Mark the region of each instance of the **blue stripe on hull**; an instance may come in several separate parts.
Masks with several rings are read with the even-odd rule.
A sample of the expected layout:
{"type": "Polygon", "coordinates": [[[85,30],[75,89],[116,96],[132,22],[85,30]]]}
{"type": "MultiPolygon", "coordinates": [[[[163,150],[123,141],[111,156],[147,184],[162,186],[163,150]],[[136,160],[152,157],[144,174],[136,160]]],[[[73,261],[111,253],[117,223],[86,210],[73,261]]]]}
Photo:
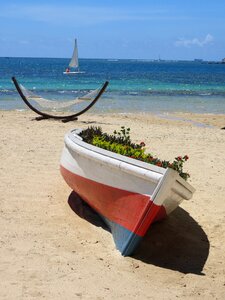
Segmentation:
{"type": "Polygon", "coordinates": [[[142,239],[144,237],[139,236],[120,225],[115,223],[111,221],[105,217],[103,215],[99,214],[104,221],[110,229],[115,243],[116,247],[121,253],[124,256],[128,256],[132,254],[142,239]]]}

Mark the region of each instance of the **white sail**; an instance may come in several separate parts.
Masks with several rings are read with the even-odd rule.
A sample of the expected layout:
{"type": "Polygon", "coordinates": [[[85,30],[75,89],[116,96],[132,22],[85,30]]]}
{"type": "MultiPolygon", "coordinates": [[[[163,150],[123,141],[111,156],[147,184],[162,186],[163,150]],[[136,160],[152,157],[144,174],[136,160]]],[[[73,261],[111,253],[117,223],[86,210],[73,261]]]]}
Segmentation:
{"type": "Polygon", "coordinates": [[[71,60],[69,64],[69,67],[76,68],[78,68],[79,67],[78,56],[77,40],[78,39],[75,39],[75,42],[73,54],[71,60]]]}

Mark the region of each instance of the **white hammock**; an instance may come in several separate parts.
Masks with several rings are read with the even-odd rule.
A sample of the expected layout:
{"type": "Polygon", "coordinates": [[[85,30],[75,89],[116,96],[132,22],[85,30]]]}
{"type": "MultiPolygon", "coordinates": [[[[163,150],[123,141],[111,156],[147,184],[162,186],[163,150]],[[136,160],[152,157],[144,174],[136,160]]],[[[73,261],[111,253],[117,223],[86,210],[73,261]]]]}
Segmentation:
{"type": "Polygon", "coordinates": [[[64,101],[53,100],[46,99],[40,96],[25,88],[23,85],[19,84],[20,87],[23,93],[28,100],[31,100],[36,102],[42,107],[46,109],[58,110],[58,109],[70,107],[76,104],[80,103],[84,101],[92,101],[96,96],[99,92],[99,89],[94,90],[90,92],[83,96],[75,98],[76,99],[64,101]]]}
{"type": "Polygon", "coordinates": [[[12,77],[12,80],[19,94],[26,105],[32,110],[36,113],[42,117],[35,118],[38,120],[51,118],[56,119],[60,119],[64,122],[72,121],[73,120],[77,120],[77,117],[83,114],[89,110],[98,100],[104,92],[109,82],[105,81],[101,88],[92,91],[83,96],[75,98],[74,100],[60,101],[56,100],[52,100],[46,99],[35,94],[20,84],[18,82],[15,77],[12,77]],[[77,112],[70,110],[70,114],[63,114],[59,112],[54,114],[42,111],[33,105],[28,101],[32,100],[45,109],[48,109],[54,111],[60,109],[66,108],[78,104],[76,107],[77,112]],[[84,105],[81,107],[80,103],[85,101],[89,101],[88,105],[84,105]]]}

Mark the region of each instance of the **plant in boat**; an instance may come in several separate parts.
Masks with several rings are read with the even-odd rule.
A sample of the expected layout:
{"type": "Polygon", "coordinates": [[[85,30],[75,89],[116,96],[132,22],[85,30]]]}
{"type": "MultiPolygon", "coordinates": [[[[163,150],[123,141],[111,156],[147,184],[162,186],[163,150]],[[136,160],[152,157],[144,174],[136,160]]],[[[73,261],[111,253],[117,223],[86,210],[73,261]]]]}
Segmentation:
{"type": "Polygon", "coordinates": [[[110,151],[148,163],[161,167],[166,168],[171,168],[177,171],[181,177],[187,180],[190,176],[189,174],[183,171],[183,163],[189,159],[188,155],[176,157],[172,163],[170,161],[162,160],[154,156],[150,153],[146,153],[145,148],[145,144],[146,143],[142,142],[138,144],[131,141],[130,134],[130,128],[121,127],[120,131],[115,130],[113,134],[108,134],[103,132],[101,127],[97,127],[91,126],[81,132],[80,135],[83,139],[86,142],[93,145],[104,149],[110,151]]]}

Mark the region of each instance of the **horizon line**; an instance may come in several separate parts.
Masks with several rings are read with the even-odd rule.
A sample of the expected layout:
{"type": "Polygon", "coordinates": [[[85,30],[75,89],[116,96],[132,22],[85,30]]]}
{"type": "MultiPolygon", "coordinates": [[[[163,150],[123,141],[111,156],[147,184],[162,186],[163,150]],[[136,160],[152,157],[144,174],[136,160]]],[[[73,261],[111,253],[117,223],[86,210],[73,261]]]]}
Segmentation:
{"type": "MultiPolygon", "coordinates": [[[[193,62],[193,61],[200,62],[222,62],[223,59],[219,60],[207,60],[199,58],[189,59],[165,59],[147,58],[105,58],[90,58],[82,57],[78,59],[81,60],[113,60],[111,61],[120,60],[128,60],[143,61],[162,62],[176,62],[180,61],[193,62]]],[[[8,59],[13,58],[21,58],[42,59],[71,59],[71,57],[48,57],[22,56],[0,56],[0,58],[4,58],[8,59]]]]}

